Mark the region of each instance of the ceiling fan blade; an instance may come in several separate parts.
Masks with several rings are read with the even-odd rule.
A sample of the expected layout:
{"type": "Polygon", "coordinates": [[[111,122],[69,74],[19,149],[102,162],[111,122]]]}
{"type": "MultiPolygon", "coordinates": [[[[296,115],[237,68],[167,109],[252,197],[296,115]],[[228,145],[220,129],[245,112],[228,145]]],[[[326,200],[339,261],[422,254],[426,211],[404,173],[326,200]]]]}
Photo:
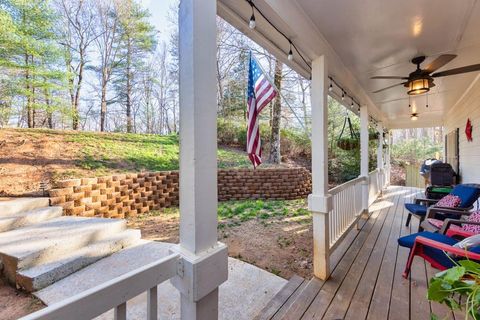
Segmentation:
{"type": "Polygon", "coordinates": [[[429,64],[425,69],[428,73],[431,73],[437,70],[445,65],[455,58],[457,57],[457,55],[451,54],[445,54],[441,55],[429,64]]]}
{"type": "Polygon", "coordinates": [[[393,76],[374,76],[369,79],[400,79],[407,80],[408,78],[409,77],[393,76]]]}
{"type": "Polygon", "coordinates": [[[440,77],[453,75],[471,72],[478,71],[480,71],[480,64],[474,64],[476,65],[472,65],[456,68],[432,74],[432,77],[440,77]]]}
{"type": "Polygon", "coordinates": [[[400,85],[403,85],[409,82],[403,82],[401,83],[397,83],[397,84],[386,87],[372,92],[373,93],[378,93],[388,89],[390,89],[400,85]]]}

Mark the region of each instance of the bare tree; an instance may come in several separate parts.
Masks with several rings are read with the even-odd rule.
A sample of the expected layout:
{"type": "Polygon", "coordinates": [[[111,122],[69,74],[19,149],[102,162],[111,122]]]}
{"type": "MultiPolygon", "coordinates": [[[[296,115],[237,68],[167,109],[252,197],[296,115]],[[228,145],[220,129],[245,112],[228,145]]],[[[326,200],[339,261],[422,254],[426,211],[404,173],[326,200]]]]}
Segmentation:
{"type": "Polygon", "coordinates": [[[59,20],[61,25],[58,29],[60,33],[61,39],[64,50],[65,61],[68,77],[68,86],[72,111],[72,128],[77,131],[79,124],[79,106],[84,75],[85,68],[88,61],[87,57],[89,48],[98,35],[94,27],[95,19],[96,19],[92,0],[58,0],[57,6],[61,19],[59,20]]]}
{"type": "Polygon", "coordinates": [[[106,0],[96,0],[95,11],[97,22],[97,31],[99,35],[95,40],[99,56],[99,65],[96,69],[99,75],[100,80],[101,96],[100,125],[100,131],[105,131],[107,108],[107,88],[116,65],[118,63],[117,56],[120,46],[118,45],[119,35],[119,16],[117,13],[117,9],[118,1],[106,0]]]}

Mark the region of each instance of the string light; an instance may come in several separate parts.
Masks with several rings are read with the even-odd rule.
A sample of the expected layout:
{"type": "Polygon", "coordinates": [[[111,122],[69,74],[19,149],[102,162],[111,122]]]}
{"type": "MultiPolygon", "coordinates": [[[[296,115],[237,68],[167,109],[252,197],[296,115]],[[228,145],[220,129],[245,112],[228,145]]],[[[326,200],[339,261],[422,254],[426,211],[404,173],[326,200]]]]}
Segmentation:
{"type": "Polygon", "coordinates": [[[249,28],[253,30],[254,28],[255,30],[256,24],[256,23],[254,11],[254,6],[252,2],[250,0],[249,2],[251,7],[252,13],[249,23],[249,28]]]}
{"type": "Polygon", "coordinates": [[[295,45],[286,34],[276,27],[262,12],[255,4],[252,0],[246,0],[244,1],[248,2],[252,9],[252,15],[249,22],[249,27],[253,30],[256,26],[256,21],[254,13],[256,9],[256,11],[265,21],[269,23],[272,28],[273,28],[289,42],[289,52],[287,56],[287,57],[289,61],[293,61],[293,50],[295,50],[297,54],[298,54],[305,64],[310,70],[312,69],[310,64],[305,58],[295,45]]]}
{"type": "Polygon", "coordinates": [[[329,90],[328,88],[329,92],[331,92],[333,91],[333,86],[332,81],[330,81],[329,90]]]}
{"type": "Polygon", "coordinates": [[[342,90],[342,98],[341,96],[342,102],[345,98],[345,92],[346,91],[342,90]]]}
{"type": "Polygon", "coordinates": [[[428,92],[426,95],[426,108],[430,107],[429,106],[428,101],[428,92]]]}
{"type": "Polygon", "coordinates": [[[290,40],[289,42],[290,48],[289,50],[288,57],[287,57],[289,61],[292,61],[293,59],[292,44],[290,40]]]}

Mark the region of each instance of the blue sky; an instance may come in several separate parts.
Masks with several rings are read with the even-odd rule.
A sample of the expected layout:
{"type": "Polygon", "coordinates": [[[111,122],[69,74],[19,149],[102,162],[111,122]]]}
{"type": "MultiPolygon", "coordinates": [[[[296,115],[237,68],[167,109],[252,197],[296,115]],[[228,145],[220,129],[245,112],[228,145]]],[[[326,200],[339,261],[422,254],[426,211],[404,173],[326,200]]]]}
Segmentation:
{"type": "Polygon", "coordinates": [[[151,15],[151,23],[154,24],[158,31],[160,31],[160,39],[168,42],[169,35],[168,31],[168,27],[169,23],[167,17],[170,7],[176,4],[179,0],[140,0],[143,6],[149,10],[151,15]]]}

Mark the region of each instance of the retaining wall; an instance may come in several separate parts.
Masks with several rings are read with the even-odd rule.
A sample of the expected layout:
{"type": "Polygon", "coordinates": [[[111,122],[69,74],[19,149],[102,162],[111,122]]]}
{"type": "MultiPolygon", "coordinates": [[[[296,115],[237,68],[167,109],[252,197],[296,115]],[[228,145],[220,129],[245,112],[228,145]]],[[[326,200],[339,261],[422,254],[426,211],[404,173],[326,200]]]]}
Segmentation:
{"type": "MultiPolygon", "coordinates": [[[[150,172],[135,174],[125,174],[94,178],[71,179],[57,182],[54,189],[49,190],[51,205],[58,205],[64,207],[64,215],[95,216],[117,218],[127,217],[166,207],[178,206],[179,200],[179,176],[178,171],[163,171],[161,172],[150,172]]],[[[282,169],[277,168],[273,169],[218,169],[218,201],[250,199],[267,199],[288,200],[304,198],[311,192],[311,173],[304,168],[288,168],[282,169]]]]}

